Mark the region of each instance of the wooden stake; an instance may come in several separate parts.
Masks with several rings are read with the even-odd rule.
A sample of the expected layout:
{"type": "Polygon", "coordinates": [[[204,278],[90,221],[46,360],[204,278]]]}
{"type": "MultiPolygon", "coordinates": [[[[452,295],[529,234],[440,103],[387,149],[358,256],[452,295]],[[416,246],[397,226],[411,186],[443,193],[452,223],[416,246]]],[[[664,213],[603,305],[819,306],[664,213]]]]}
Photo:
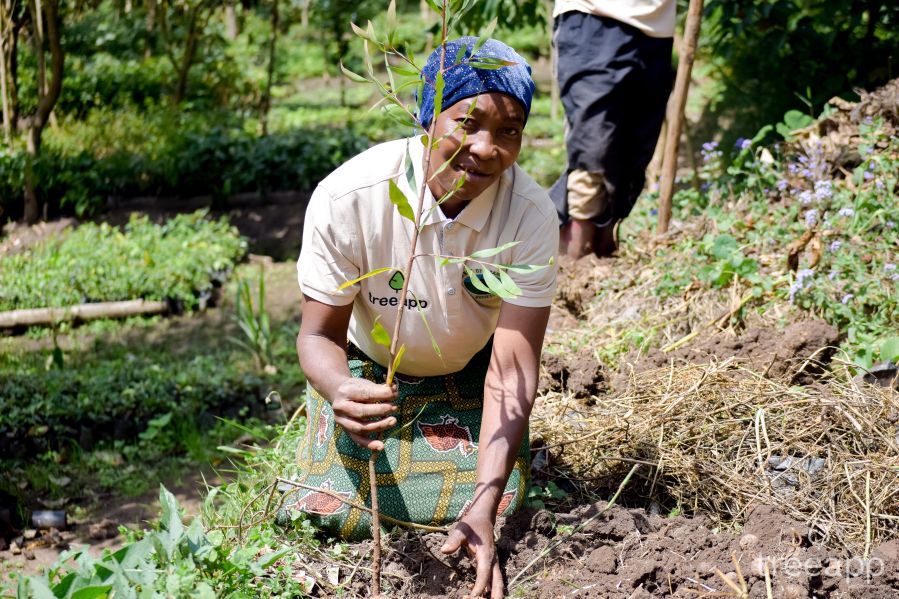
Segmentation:
{"type": "Polygon", "coordinates": [[[660,187],[660,201],[657,234],[661,235],[667,232],[671,215],[671,206],[677,162],[679,139],[683,128],[684,112],[688,93],[691,74],[700,27],[703,8],[703,0],[690,0],[685,27],[683,43],[680,54],[671,110],[668,115],[668,126],[660,187]]]}
{"type": "Polygon", "coordinates": [[[88,320],[103,318],[118,318],[137,315],[161,314],[168,311],[167,302],[140,300],[129,301],[91,303],[59,308],[49,308],[27,309],[0,312],[0,329],[21,326],[50,325],[65,321],[88,320]]]}

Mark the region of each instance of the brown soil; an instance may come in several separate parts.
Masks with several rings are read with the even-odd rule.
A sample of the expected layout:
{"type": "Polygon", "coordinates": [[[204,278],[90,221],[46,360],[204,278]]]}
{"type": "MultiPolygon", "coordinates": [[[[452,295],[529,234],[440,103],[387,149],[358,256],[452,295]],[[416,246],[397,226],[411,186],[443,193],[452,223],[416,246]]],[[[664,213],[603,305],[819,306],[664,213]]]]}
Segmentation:
{"type": "MultiPolygon", "coordinates": [[[[624,377],[631,372],[637,373],[665,366],[671,362],[699,364],[730,359],[756,372],[760,372],[773,379],[787,378],[795,383],[810,384],[830,361],[839,343],[839,333],[831,326],[817,319],[792,323],[782,330],[763,328],[749,329],[738,336],[716,335],[701,340],[666,354],[658,349],[651,349],[646,356],[632,360],[625,360],[622,369],[624,377]]],[[[614,387],[621,388],[622,381],[620,376],[615,379],[614,387]]]]}
{"type": "MultiPolygon", "coordinates": [[[[507,591],[516,596],[621,598],[662,597],[694,597],[709,593],[732,593],[724,578],[746,588],[749,598],[767,598],[765,570],[767,566],[773,597],[861,597],[874,599],[895,597],[899,586],[899,542],[887,543],[873,550],[868,560],[821,547],[819,536],[774,510],[761,505],[750,512],[740,533],[715,531],[705,518],[666,517],[617,506],[599,515],[606,502],[578,506],[566,513],[527,509],[500,523],[499,558],[504,570],[507,591]]],[[[384,561],[384,581],[393,597],[436,597],[464,595],[474,583],[474,571],[466,558],[442,556],[439,549],[446,537],[440,534],[417,535],[406,533],[391,539],[384,561]]],[[[352,596],[367,596],[369,576],[347,566],[338,570],[337,582],[352,596]]],[[[371,545],[362,543],[353,548],[367,561],[371,545]]],[[[326,596],[332,591],[319,589],[326,596]]]]}

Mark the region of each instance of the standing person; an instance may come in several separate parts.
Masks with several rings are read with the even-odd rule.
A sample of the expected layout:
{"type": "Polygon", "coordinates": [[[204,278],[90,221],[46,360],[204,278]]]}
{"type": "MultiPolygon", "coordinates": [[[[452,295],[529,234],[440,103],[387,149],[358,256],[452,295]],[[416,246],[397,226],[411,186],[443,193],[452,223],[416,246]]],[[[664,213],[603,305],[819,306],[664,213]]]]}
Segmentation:
{"type": "Polygon", "coordinates": [[[376,463],[380,511],[398,520],[427,524],[456,523],[442,549],[447,554],[464,547],[477,563],[477,579],[473,593],[502,597],[503,583],[495,552],[494,530],[497,514],[514,512],[524,499],[529,466],[528,423],[536,392],[540,354],[555,285],[554,257],[558,248],[558,219],[547,193],[516,164],[535,86],[526,61],[502,42],[488,39],[472,58],[476,38],[469,37],[445,43],[443,109],[434,119],[434,84],[441,62],[441,46],[432,53],[424,69],[420,121],[439,143],[427,163],[420,136],[381,144],[351,159],[318,184],[307,209],[298,273],[305,300],[297,346],[300,362],[308,380],[307,433],[301,452],[301,483],[309,487],[296,494],[292,504],[320,525],[350,540],[369,536],[370,515],[334,498],[335,493],[357,503],[370,505],[367,465],[371,450],[379,451],[376,463]],[[392,390],[384,384],[390,353],[370,337],[376,321],[392,332],[403,278],[399,271],[366,278],[340,291],[339,286],[378,268],[407,263],[413,223],[402,217],[390,201],[389,184],[393,180],[408,197],[419,197],[407,182],[407,168],[414,170],[416,182],[426,181],[424,215],[409,287],[399,340],[407,347],[392,390]],[[530,272],[508,272],[522,293],[510,300],[482,292],[458,263],[442,266],[431,255],[464,256],[511,242],[519,242],[491,259],[496,263],[549,265],[530,272]],[[508,61],[500,69],[481,69],[468,63],[488,56],[508,61]],[[438,202],[464,177],[464,183],[444,201],[438,202]]]}
{"type": "Polygon", "coordinates": [[[579,258],[592,252],[599,256],[610,256],[617,250],[617,224],[629,214],[645,183],[645,170],[652,157],[664,118],[666,105],[673,81],[671,58],[675,20],[675,0],[556,0],[554,7],[554,41],[557,51],[557,77],[567,122],[566,139],[568,162],[566,171],[550,189],[563,229],[563,243],[569,256],[579,258]]]}

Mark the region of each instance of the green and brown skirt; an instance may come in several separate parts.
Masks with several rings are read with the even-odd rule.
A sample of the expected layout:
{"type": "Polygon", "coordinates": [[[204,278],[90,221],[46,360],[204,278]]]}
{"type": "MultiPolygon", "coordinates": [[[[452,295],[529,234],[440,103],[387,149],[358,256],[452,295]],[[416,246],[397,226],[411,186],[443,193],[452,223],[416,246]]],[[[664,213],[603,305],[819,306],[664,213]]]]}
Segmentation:
{"type": "MultiPolygon", "coordinates": [[[[462,371],[444,376],[409,378],[398,376],[397,424],[384,434],[384,447],[375,464],[380,512],[401,521],[433,525],[446,525],[456,521],[466,511],[474,493],[478,445],[482,414],[483,390],[491,349],[489,343],[462,371]]],[[[357,446],[343,430],[335,426],[331,405],[309,385],[307,392],[307,430],[300,449],[301,474],[297,482],[332,493],[298,488],[286,502],[287,509],[303,511],[315,524],[348,540],[370,538],[370,514],[333,497],[336,493],[351,502],[371,507],[368,471],[369,451],[357,446]]],[[[529,443],[526,433],[499,505],[498,514],[510,514],[519,508],[525,496],[529,463],[529,443]]],[[[352,346],[348,354],[350,371],[354,376],[377,382],[385,381],[386,370],[352,346]]]]}

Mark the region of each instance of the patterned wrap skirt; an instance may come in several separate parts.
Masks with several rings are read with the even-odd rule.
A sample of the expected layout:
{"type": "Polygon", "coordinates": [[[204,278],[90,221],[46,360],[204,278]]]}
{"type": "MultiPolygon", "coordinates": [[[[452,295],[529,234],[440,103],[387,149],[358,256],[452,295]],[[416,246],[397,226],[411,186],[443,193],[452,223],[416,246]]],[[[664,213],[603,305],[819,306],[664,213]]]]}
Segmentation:
{"type": "MultiPolygon", "coordinates": [[[[449,375],[410,379],[401,375],[396,377],[398,392],[396,425],[383,435],[384,447],[375,464],[380,512],[401,521],[441,526],[453,523],[465,513],[474,494],[484,384],[493,344],[487,344],[463,370],[449,375]]],[[[336,426],[331,405],[309,385],[307,389],[307,430],[300,449],[301,484],[342,496],[355,503],[371,507],[368,467],[369,451],[357,446],[341,428],[336,426]]],[[[317,525],[347,540],[370,538],[370,514],[317,490],[299,488],[285,502],[286,509],[302,511],[317,525]]],[[[526,432],[497,513],[510,514],[519,508],[525,496],[529,464],[529,440],[526,432]]],[[[352,345],[348,352],[348,365],[353,376],[376,382],[385,381],[386,370],[352,345]]]]}

